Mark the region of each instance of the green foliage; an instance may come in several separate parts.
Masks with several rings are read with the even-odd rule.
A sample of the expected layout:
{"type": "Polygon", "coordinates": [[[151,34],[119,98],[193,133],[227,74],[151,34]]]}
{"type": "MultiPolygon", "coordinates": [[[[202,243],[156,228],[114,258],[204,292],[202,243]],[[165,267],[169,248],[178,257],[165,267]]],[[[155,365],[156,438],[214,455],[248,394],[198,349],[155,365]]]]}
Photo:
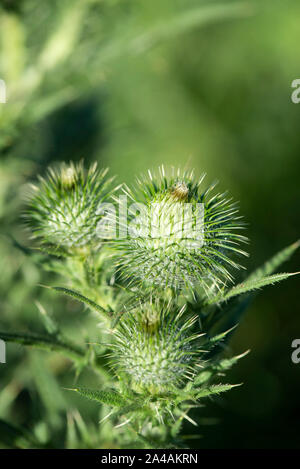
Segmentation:
{"type": "Polygon", "coordinates": [[[296,273],[279,273],[281,274],[276,274],[260,278],[252,277],[230,289],[228,292],[220,294],[210,300],[210,303],[217,303],[226,301],[233,297],[261,288],[265,286],[273,284],[279,282],[288,278],[291,276],[298,274],[296,273]]]}
{"type": "Polygon", "coordinates": [[[247,277],[246,282],[249,282],[253,280],[259,280],[265,278],[274,272],[280,265],[288,260],[293,255],[300,245],[300,241],[298,241],[285,248],[276,254],[269,260],[258,269],[256,270],[247,277]]]}
{"type": "Polygon", "coordinates": [[[299,246],[299,240],[281,251],[274,256],[261,267],[248,276],[245,281],[224,292],[220,293],[209,300],[210,304],[222,302],[229,300],[231,298],[263,287],[269,285],[279,282],[297,274],[298,273],[283,273],[271,275],[280,265],[289,259],[299,246]]]}
{"type": "Polygon", "coordinates": [[[0,332],[0,337],[5,341],[9,342],[13,342],[32,347],[42,348],[48,350],[61,351],[66,354],[73,358],[78,359],[82,359],[84,356],[84,352],[81,348],[76,345],[72,345],[68,342],[60,339],[52,335],[41,334],[31,333],[14,333],[0,332]]]}
{"type": "Polygon", "coordinates": [[[2,443],[9,448],[20,449],[24,449],[32,447],[39,447],[38,443],[35,441],[33,436],[28,433],[25,429],[19,428],[1,419],[0,420],[0,431],[2,443]]]}
{"type": "Polygon", "coordinates": [[[61,292],[81,302],[93,310],[97,311],[101,316],[102,318],[103,314],[103,313],[108,314],[108,312],[98,304],[86,297],[76,291],[61,287],[54,286],[50,288],[56,291],[61,292]]]}
{"type": "Polygon", "coordinates": [[[198,392],[196,396],[197,399],[199,399],[203,397],[206,397],[220,394],[221,393],[225,392],[239,385],[222,384],[218,384],[220,385],[213,385],[209,387],[205,388],[205,387],[198,392]]]}
{"type": "MultiPolygon", "coordinates": [[[[88,365],[99,372],[104,384],[109,382],[113,386],[96,389],[80,386],[68,388],[81,396],[112,409],[108,415],[116,424],[116,429],[128,426],[127,437],[133,432],[137,440],[151,447],[176,447],[181,445],[179,434],[182,418],[196,425],[188,411],[204,399],[218,396],[238,385],[215,382],[247,353],[231,358],[220,357],[224,342],[232,332],[232,328],[211,334],[220,316],[230,317],[232,311],[229,300],[269,284],[281,281],[294,274],[269,274],[294,252],[298,242],[281,252],[243,282],[231,287],[223,286],[216,295],[217,276],[225,273],[231,278],[223,264],[235,265],[228,256],[233,253],[243,253],[235,244],[247,239],[233,232],[241,225],[234,206],[220,195],[207,198],[211,188],[199,193],[202,177],[198,182],[188,174],[174,173],[173,179],[166,178],[162,169],[160,182],[155,181],[150,174],[150,182],[138,183],[147,203],[161,202],[159,220],[163,219],[164,230],[162,238],[154,238],[160,253],[157,258],[157,249],[146,247],[148,239],[143,232],[138,238],[127,236],[120,255],[120,239],[109,244],[99,242],[96,250],[92,234],[96,228],[93,219],[87,218],[77,246],[85,246],[86,250],[78,255],[76,242],[69,244],[64,256],[56,260],[58,270],[70,281],[71,288],[56,287],[51,288],[81,302],[91,311],[96,311],[102,329],[94,346],[103,349],[98,356],[95,348],[77,346],[64,337],[58,326],[39,303],[37,304],[48,334],[32,334],[0,333],[3,339],[63,353],[73,359],[78,376],[88,365]],[[172,239],[177,229],[176,210],[187,202],[192,203],[204,202],[204,227],[194,226],[194,239],[188,236],[176,239],[176,249],[170,252],[166,240],[172,239]],[[187,267],[180,274],[188,279],[189,287],[200,285],[193,303],[187,304],[187,299],[174,288],[163,291],[156,287],[156,273],[153,278],[147,274],[157,265],[161,278],[167,278],[169,269],[172,275],[178,275],[165,261],[164,256],[176,265],[181,257],[187,267]],[[148,253],[147,268],[141,268],[139,276],[148,277],[149,296],[140,291],[142,284],[132,287],[127,268],[139,258],[138,264],[145,262],[145,253],[132,257],[132,239],[148,253]],[[91,292],[100,288],[105,293],[102,302],[108,304],[107,294],[115,302],[109,313],[116,317],[113,328],[109,325],[107,309],[72,288],[76,283],[91,292]],[[105,261],[98,263],[99,253],[104,258],[112,252],[115,258],[122,255],[115,272],[105,261]],[[202,324],[201,317],[205,320],[205,309],[217,304],[219,311],[209,316],[210,321],[202,324]],[[111,280],[120,273],[125,289],[111,280]],[[201,261],[201,268],[191,281],[190,274],[201,261]],[[204,289],[201,275],[211,280],[210,286],[204,289]],[[75,263],[68,264],[76,249],[75,263]],[[196,243],[199,235],[204,235],[203,243],[196,243]],[[73,270],[75,265],[82,267],[74,274],[73,270]],[[120,303],[124,312],[119,314],[120,303]],[[132,296],[137,299],[133,307],[132,296]],[[223,302],[227,307],[221,310],[223,302]]],[[[92,213],[96,209],[94,196],[101,184],[103,174],[92,171],[92,184],[85,184],[84,166],[76,167],[71,164],[68,168],[62,166],[59,173],[51,173],[53,187],[44,186],[43,191],[51,201],[53,188],[58,191],[59,203],[72,196],[84,197],[85,208],[92,213]]],[[[38,371],[37,386],[45,407],[52,416],[65,406],[53,378],[43,369],[42,362],[37,358],[35,367],[38,371]]],[[[44,211],[47,206],[49,221],[54,207],[38,196],[31,203],[32,209],[27,212],[34,218],[35,228],[41,238],[41,245],[49,240],[43,218],[40,214],[39,203],[44,211]]],[[[146,221],[141,214],[133,222],[143,228],[146,221]]],[[[75,232],[68,222],[64,228],[66,238],[75,232]]],[[[133,201],[141,200],[130,193],[133,201]]],[[[54,426],[58,422],[49,417],[54,426]]],[[[55,236],[50,243],[55,246],[55,236]]]]}

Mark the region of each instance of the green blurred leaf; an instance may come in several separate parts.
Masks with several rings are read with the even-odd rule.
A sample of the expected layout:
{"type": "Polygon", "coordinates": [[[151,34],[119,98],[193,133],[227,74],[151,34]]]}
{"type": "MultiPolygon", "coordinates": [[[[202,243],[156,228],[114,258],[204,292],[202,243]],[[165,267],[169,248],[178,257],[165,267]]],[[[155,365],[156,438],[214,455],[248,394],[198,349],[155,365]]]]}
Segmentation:
{"type": "Polygon", "coordinates": [[[48,368],[43,357],[40,353],[31,354],[30,363],[33,379],[36,385],[38,392],[47,412],[49,421],[55,426],[59,425],[60,419],[60,415],[66,408],[66,403],[60,387],[57,382],[55,376],[48,368]]]}
{"type": "Polygon", "coordinates": [[[72,5],[69,4],[60,15],[56,27],[47,42],[38,60],[39,67],[47,70],[53,68],[62,62],[66,60],[73,51],[76,44],[79,38],[79,35],[84,23],[84,16],[88,6],[88,2],[84,2],[81,0],[72,1],[72,5]]]}
{"type": "Polygon", "coordinates": [[[68,388],[68,390],[74,391],[87,398],[94,401],[100,402],[100,403],[114,407],[121,407],[125,405],[126,401],[117,391],[113,390],[97,390],[91,389],[84,387],[75,387],[73,388],[68,388]]]}
{"type": "Polygon", "coordinates": [[[46,310],[40,302],[36,301],[35,303],[39,311],[41,316],[47,332],[51,335],[55,335],[59,333],[59,329],[57,324],[51,316],[46,310]]]}
{"type": "Polygon", "coordinates": [[[27,56],[27,53],[25,45],[25,35],[24,26],[20,18],[14,14],[1,11],[0,32],[1,49],[6,52],[2,54],[1,59],[4,76],[8,83],[10,83],[10,88],[16,85],[17,80],[19,80],[22,75],[27,56]]]}
{"type": "Polygon", "coordinates": [[[4,420],[0,419],[0,441],[5,445],[10,448],[19,449],[24,449],[32,447],[38,447],[39,445],[31,435],[24,429],[11,424],[4,420]]]}
{"type": "Polygon", "coordinates": [[[163,20],[135,39],[131,44],[131,48],[139,52],[143,52],[164,40],[168,40],[179,35],[198,27],[203,26],[216,21],[247,16],[251,13],[251,9],[249,3],[233,3],[229,4],[221,3],[222,4],[200,6],[197,8],[187,8],[186,11],[180,11],[168,18],[168,21],[163,20]]]}

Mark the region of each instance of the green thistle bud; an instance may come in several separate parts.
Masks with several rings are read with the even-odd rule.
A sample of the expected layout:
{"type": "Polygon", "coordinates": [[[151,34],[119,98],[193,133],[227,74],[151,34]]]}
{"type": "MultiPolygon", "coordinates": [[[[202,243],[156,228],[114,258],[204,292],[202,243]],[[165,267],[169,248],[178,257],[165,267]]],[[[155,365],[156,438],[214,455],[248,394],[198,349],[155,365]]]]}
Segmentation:
{"type": "Polygon", "coordinates": [[[99,245],[96,228],[102,216],[98,206],[105,201],[109,194],[109,187],[112,180],[106,178],[107,170],[98,171],[96,163],[86,171],[82,163],[76,164],[71,162],[68,166],[64,163],[55,169],[49,168],[46,178],[40,178],[40,184],[33,187],[34,193],[30,201],[30,207],[27,213],[27,220],[34,233],[34,237],[39,238],[44,245],[63,249],[70,253],[80,252],[88,245],[99,245]]]}
{"type": "Polygon", "coordinates": [[[172,171],[171,175],[166,175],[162,167],[158,176],[154,178],[151,173],[138,181],[138,185],[133,191],[127,190],[127,195],[144,207],[138,214],[135,208],[129,212],[128,226],[129,230],[127,237],[117,240],[119,270],[125,279],[132,283],[150,287],[171,288],[177,290],[187,288],[193,290],[199,285],[206,293],[232,279],[230,269],[240,267],[231,255],[247,255],[238,245],[248,239],[235,232],[243,227],[243,223],[237,213],[237,206],[223,194],[212,195],[214,184],[202,190],[203,175],[199,180],[194,179],[193,172],[172,171]]]}
{"type": "Polygon", "coordinates": [[[138,311],[125,314],[114,332],[114,342],[111,346],[113,350],[112,357],[112,363],[118,372],[122,372],[129,377],[134,388],[139,391],[146,389],[153,393],[160,392],[173,386],[179,387],[194,375],[200,365],[200,358],[202,353],[199,349],[198,339],[200,335],[193,333],[193,326],[197,318],[182,319],[184,308],[177,313],[168,306],[162,309],[160,304],[149,304],[140,306],[138,311]]]}

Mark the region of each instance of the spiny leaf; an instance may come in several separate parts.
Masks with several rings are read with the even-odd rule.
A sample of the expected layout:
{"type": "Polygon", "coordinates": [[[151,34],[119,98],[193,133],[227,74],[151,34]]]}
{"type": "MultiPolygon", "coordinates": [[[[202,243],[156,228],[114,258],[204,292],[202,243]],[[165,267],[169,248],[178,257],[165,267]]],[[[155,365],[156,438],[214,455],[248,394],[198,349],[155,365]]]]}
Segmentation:
{"type": "Polygon", "coordinates": [[[272,275],[258,279],[255,279],[241,283],[232,288],[224,297],[224,301],[226,301],[230,298],[241,294],[250,291],[258,289],[264,286],[271,285],[286,279],[290,277],[298,274],[299,272],[294,273],[281,273],[272,275]]]}
{"type": "Polygon", "coordinates": [[[229,358],[224,358],[217,361],[213,364],[214,369],[218,371],[226,371],[230,369],[233,366],[242,358],[246,356],[249,352],[249,350],[248,350],[243,353],[239,355],[229,358]]]}
{"type": "Polygon", "coordinates": [[[276,274],[261,278],[247,280],[235,286],[231,289],[224,295],[218,295],[213,298],[209,303],[221,303],[227,301],[231,298],[263,287],[269,285],[279,282],[288,278],[295,275],[299,274],[299,271],[294,273],[282,273],[276,274]]]}
{"type": "Polygon", "coordinates": [[[76,387],[74,388],[69,388],[68,390],[74,391],[87,398],[94,401],[100,402],[100,403],[114,407],[121,407],[125,405],[126,401],[117,391],[113,390],[97,390],[91,389],[84,387],[76,387]]]}
{"type": "Polygon", "coordinates": [[[0,338],[8,342],[12,342],[22,344],[22,345],[36,347],[44,349],[49,350],[59,351],[64,353],[72,358],[84,358],[85,354],[84,350],[76,345],[69,343],[63,341],[52,335],[43,334],[27,333],[9,333],[0,331],[0,338]]]}
{"type": "Polygon", "coordinates": [[[203,397],[206,397],[219,394],[227,391],[233,388],[242,385],[240,384],[235,385],[225,384],[220,384],[218,385],[213,385],[202,389],[197,393],[196,398],[199,399],[203,397]]]}
{"type": "Polygon", "coordinates": [[[104,378],[102,379],[109,379],[109,375],[99,360],[90,361],[87,351],[60,334],[56,336],[47,334],[23,333],[9,333],[0,331],[0,339],[9,342],[18,343],[27,346],[34,347],[50,351],[51,350],[61,353],[75,362],[76,366],[80,369],[86,366],[90,366],[104,378]]]}
{"type": "Polygon", "coordinates": [[[283,263],[289,259],[300,246],[300,239],[298,241],[280,251],[259,268],[257,269],[247,277],[247,281],[260,279],[266,276],[271,274],[283,263]]]}
{"type": "Polygon", "coordinates": [[[195,379],[193,384],[195,387],[203,384],[211,379],[216,373],[226,371],[230,369],[234,365],[242,358],[248,354],[249,350],[237,356],[229,358],[225,358],[217,360],[211,364],[197,375],[195,379]]]}
{"type": "MultiPolygon", "coordinates": [[[[235,325],[240,321],[242,315],[249,305],[250,302],[253,298],[256,290],[250,290],[243,295],[239,296],[235,295],[231,297],[230,301],[227,303],[225,313],[224,308],[220,308],[211,315],[206,327],[210,328],[211,324],[220,321],[222,329],[226,329],[235,325]]],[[[296,250],[300,244],[299,240],[281,251],[274,256],[261,267],[248,276],[244,283],[244,284],[252,281],[261,280],[272,273],[280,264],[288,259],[296,250]]],[[[224,300],[221,299],[227,295],[224,291],[219,293],[209,302],[219,304],[224,300]]],[[[232,292],[235,293],[235,286],[232,292]]]]}
{"type": "Polygon", "coordinates": [[[108,312],[106,310],[96,303],[78,292],[73,290],[62,287],[55,286],[53,287],[46,287],[63,293],[78,300],[79,301],[88,306],[92,309],[97,311],[98,312],[99,312],[102,316],[104,312],[107,316],[108,312]]]}
{"type": "Polygon", "coordinates": [[[218,343],[224,339],[228,334],[234,330],[236,326],[234,326],[229,329],[210,338],[209,337],[209,342],[208,342],[210,346],[218,343]]]}

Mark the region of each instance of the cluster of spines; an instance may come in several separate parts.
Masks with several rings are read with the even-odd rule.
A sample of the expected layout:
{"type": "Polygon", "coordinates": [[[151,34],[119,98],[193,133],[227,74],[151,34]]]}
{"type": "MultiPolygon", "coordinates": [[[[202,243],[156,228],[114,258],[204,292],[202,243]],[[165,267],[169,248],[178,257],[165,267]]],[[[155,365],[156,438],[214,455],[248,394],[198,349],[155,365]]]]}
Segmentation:
{"type": "MultiPolygon", "coordinates": [[[[205,174],[199,180],[195,179],[193,171],[183,171],[172,169],[168,175],[162,166],[158,175],[154,175],[149,171],[147,176],[139,178],[133,190],[126,188],[125,192],[133,202],[139,202],[148,205],[153,202],[165,200],[165,210],[178,203],[204,204],[204,234],[202,240],[204,246],[197,248],[197,243],[192,244],[193,240],[172,239],[172,232],[168,244],[162,239],[161,244],[148,238],[141,237],[117,239],[116,246],[118,253],[117,265],[124,279],[132,285],[139,287],[159,287],[177,290],[187,289],[192,290],[200,284],[207,293],[213,288],[219,288],[232,281],[231,269],[242,267],[231,257],[247,255],[239,246],[248,239],[237,232],[245,227],[238,213],[237,204],[228,199],[225,194],[212,194],[216,184],[212,184],[204,190],[201,189],[205,174]]],[[[133,218],[129,212],[129,222],[133,218]]]]}
{"type": "Polygon", "coordinates": [[[29,208],[26,214],[26,218],[33,232],[33,236],[39,239],[43,245],[52,247],[58,251],[66,249],[69,253],[88,245],[95,245],[98,241],[96,228],[101,216],[99,209],[100,204],[105,201],[111,192],[111,185],[112,179],[106,178],[107,170],[98,170],[96,163],[86,170],[81,162],[77,164],[70,162],[69,166],[64,163],[48,170],[46,177],[39,177],[39,185],[33,185],[29,208]]]}
{"type": "Polygon", "coordinates": [[[185,317],[185,308],[177,309],[169,303],[164,305],[160,302],[149,302],[130,312],[125,313],[114,332],[114,339],[111,345],[112,352],[111,357],[112,366],[117,372],[128,376],[134,388],[140,390],[147,390],[153,393],[162,391],[169,388],[182,386],[187,380],[192,378],[201,364],[202,351],[200,351],[199,342],[200,335],[194,332],[197,317],[185,317]]]}

